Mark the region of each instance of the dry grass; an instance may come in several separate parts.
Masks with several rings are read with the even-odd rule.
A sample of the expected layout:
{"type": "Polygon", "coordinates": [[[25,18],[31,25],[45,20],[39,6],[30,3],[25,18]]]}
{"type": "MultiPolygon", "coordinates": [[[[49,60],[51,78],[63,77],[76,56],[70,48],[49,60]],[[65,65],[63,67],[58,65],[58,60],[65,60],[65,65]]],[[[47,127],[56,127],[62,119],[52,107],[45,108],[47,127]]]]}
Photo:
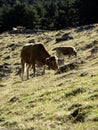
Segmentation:
{"type": "Polygon", "coordinates": [[[98,46],[98,23],[92,28],[87,30],[82,30],[77,33],[78,28],[68,29],[70,30],[64,30],[49,32],[34,34],[11,34],[7,33],[0,34],[0,64],[2,65],[6,64],[11,70],[11,74],[6,71],[3,72],[0,67],[0,126],[1,126],[10,130],[78,130],[98,130],[98,51],[91,56],[91,51],[94,47],[98,46]],[[20,69],[20,51],[23,45],[29,42],[30,39],[35,39],[36,42],[40,42],[44,44],[45,48],[49,51],[50,54],[55,55],[55,51],[52,51],[54,47],[61,46],[73,46],[77,49],[78,53],[78,57],[76,58],[72,57],[70,60],[65,57],[65,62],[68,63],[76,61],[78,62],[78,68],[69,71],[64,73],[59,74],[55,74],[55,72],[51,70],[46,70],[46,74],[41,76],[35,77],[25,81],[21,81],[20,77],[16,74],[19,67],[20,69]],[[59,43],[55,43],[55,39],[61,36],[66,33],[70,33],[72,35],[73,39],[65,41],[59,43]]]}

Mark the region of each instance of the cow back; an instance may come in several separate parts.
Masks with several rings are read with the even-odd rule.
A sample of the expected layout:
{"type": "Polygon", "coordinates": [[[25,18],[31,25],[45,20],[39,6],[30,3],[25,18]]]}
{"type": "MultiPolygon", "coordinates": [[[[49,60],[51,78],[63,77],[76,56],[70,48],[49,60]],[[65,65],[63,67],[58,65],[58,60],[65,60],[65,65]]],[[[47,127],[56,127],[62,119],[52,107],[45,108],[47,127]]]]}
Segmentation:
{"type": "Polygon", "coordinates": [[[48,52],[46,51],[45,47],[41,44],[36,44],[32,45],[24,46],[22,49],[21,54],[22,60],[23,58],[25,62],[31,64],[37,61],[41,62],[41,63],[45,64],[45,59],[50,56],[48,52]]]}

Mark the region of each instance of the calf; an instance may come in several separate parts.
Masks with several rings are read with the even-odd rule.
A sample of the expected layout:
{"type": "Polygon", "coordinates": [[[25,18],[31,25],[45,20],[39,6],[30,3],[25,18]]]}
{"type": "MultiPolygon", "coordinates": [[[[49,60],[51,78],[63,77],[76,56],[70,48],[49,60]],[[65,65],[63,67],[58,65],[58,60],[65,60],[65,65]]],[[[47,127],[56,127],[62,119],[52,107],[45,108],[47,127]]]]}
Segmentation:
{"type": "Polygon", "coordinates": [[[29,70],[32,65],[33,69],[33,74],[35,77],[35,70],[36,72],[35,68],[35,64],[40,65],[42,65],[44,68],[43,74],[45,74],[45,65],[46,65],[50,68],[54,70],[57,70],[58,68],[57,63],[55,57],[50,55],[42,44],[30,44],[32,45],[27,45],[22,48],[21,53],[21,57],[22,73],[22,79],[23,81],[23,76],[25,68],[25,63],[27,67],[27,80],[29,77],[29,70]]]}
{"type": "Polygon", "coordinates": [[[69,47],[65,46],[67,47],[57,47],[56,50],[56,54],[58,58],[60,58],[64,56],[65,55],[69,56],[69,58],[73,55],[77,56],[77,52],[75,48],[73,47],[69,47]]]}

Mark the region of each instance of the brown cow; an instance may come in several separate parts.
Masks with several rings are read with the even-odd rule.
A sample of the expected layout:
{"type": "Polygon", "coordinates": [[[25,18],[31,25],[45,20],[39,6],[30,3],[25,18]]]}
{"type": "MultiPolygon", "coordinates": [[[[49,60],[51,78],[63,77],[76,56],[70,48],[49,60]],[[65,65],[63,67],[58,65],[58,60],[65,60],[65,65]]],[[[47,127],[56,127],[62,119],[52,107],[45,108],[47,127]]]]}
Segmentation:
{"type": "Polygon", "coordinates": [[[32,65],[33,69],[33,74],[35,77],[35,64],[39,64],[37,65],[41,64],[44,68],[43,74],[45,74],[45,65],[46,65],[50,68],[54,70],[57,70],[58,68],[57,64],[56,59],[55,57],[50,55],[46,50],[44,46],[41,44],[30,44],[32,45],[27,45],[22,48],[21,53],[21,57],[22,73],[22,79],[23,81],[23,76],[25,68],[25,63],[27,67],[27,80],[29,77],[29,69],[32,65]]]}
{"type": "Polygon", "coordinates": [[[56,50],[56,54],[58,58],[60,58],[65,55],[69,56],[69,58],[73,55],[77,56],[77,52],[75,48],[73,47],[65,46],[67,47],[57,47],[56,50]]]}

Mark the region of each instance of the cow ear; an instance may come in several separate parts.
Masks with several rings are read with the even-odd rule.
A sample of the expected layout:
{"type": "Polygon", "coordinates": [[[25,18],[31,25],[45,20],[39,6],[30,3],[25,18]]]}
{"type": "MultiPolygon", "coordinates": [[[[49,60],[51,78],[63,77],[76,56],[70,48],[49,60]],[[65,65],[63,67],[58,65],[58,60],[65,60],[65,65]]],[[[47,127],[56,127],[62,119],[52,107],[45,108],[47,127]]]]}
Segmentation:
{"type": "Polygon", "coordinates": [[[49,58],[46,58],[46,62],[48,63],[49,62],[49,58]]]}

